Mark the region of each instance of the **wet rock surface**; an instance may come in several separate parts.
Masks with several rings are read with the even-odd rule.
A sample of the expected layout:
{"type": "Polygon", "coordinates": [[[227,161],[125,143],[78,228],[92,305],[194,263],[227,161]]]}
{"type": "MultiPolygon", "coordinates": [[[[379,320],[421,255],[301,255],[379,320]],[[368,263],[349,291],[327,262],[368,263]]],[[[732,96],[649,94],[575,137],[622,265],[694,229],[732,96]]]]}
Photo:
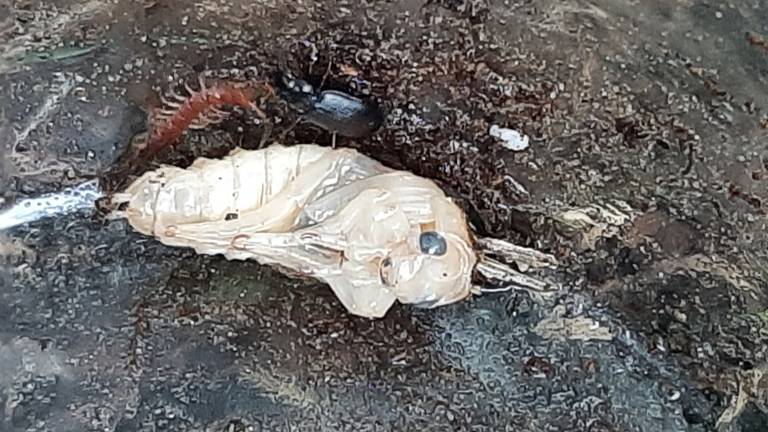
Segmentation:
{"type": "MultiPolygon", "coordinates": [[[[766,146],[768,53],[753,35],[768,35],[768,15],[759,2],[579,2],[475,1],[329,2],[173,1],[160,1],[16,2],[0,7],[0,96],[2,100],[0,186],[7,200],[60,189],[104,172],[145,128],[146,112],[157,92],[206,70],[253,69],[263,77],[286,67],[316,85],[378,100],[388,114],[383,130],[366,139],[337,138],[337,145],[353,147],[384,162],[436,180],[472,212],[473,220],[490,234],[557,255],[561,267],[553,275],[564,287],[555,299],[535,299],[521,292],[491,294],[431,311],[395,306],[382,321],[350,317],[324,285],[285,276],[253,263],[233,262],[166,247],[134,232],[123,222],[104,222],[83,213],[45,220],[0,234],[0,431],[180,430],[241,431],[280,430],[763,431],[768,421],[766,363],[768,150],[766,146]],[[493,124],[529,135],[528,149],[513,153],[488,133],[493,124]]],[[[236,145],[252,149],[271,141],[332,143],[330,134],[296,120],[295,113],[273,100],[263,121],[237,111],[222,125],[190,134],[184,143],[142,167],[147,170],[161,161],[184,165],[198,155],[220,156],[236,145]]]]}

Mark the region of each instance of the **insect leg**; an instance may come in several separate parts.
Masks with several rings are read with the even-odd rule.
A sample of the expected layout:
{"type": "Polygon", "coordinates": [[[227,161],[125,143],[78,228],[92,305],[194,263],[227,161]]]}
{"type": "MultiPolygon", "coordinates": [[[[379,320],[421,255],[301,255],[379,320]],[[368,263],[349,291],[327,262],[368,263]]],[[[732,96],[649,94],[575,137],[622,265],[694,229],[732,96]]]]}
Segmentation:
{"type": "Polygon", "coordinates": [[[331,67],[333,59],[333,57],[329,57],[329,59],[326,71],[322,79],[319,88],[318,86],[318,91],[322,90],[322,88],[328,76],[330,75],[331,71],[331,67]]]}
{"type": "MultiPolygon", "coordinates": [[[[186,91],[191,95],[193,95],[197,92],[192,89],[187,82],[184,82],[184,86],[186,91]]],[[[202,88],[201,91],[202,93],[202,88]]]]}
{"type": "Polygon", "coordinates": [[[292,131],[298,124],[301,120],[301,118],[297,118],[297,120],[293,122],[293,124],[280,134],[280,142],[284,142],[286,137],[290,131],[292,131]]]}
{"type": "Polygon", "coordinates": [[[249,254],[253,257],[257,257],[261,263],[269,262],[289,267],[306,275],[322,274],[324,276],[340,275],[342,271],[341,266],[343,251],[309,245],[299,239],[295,233],[256,233],[254,234],[241,234],[232,238],[231,248],[241,254],[249,254]]]}
{"type": "Polygon", "coordinates": [[[160,95],[160,99],[163,105],[167,107],[172,107],[176,109],[180,108],[181,107],[181,103],[176,101],[171,101],[167,99],[164,95],[160,95]]]}
{"type": "Polygon", "coordinates": [[[199,74],[198,77],[198,82],[200,87],[200,91],[203,92],[207,90],[206,84],[205,83],[205,79],[203,74],[199,74]]]}
{"type": "Polygon", "coordinates": [[[175,90],[171,89],[169,92],[169,96],[176,100],[177,101],[182,103],[187,101],[187,98],[177,93],[176,92],[175,90]]]}

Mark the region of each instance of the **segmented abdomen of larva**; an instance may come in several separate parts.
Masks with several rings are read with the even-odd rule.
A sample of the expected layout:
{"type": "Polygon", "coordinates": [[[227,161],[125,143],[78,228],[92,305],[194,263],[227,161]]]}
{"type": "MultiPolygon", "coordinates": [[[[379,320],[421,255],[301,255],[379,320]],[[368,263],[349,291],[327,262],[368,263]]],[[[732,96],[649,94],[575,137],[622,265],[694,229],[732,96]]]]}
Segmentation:
{"type": "MultiPolygon", "coordinates": [[[[208,87],[201,78],[200,83],[200,89],[196,91],[187,86],[188,96],[182,96],[172,93],[169,99],[163,98],[163,107],[151,115],[150,125],[151,133],[149,141],[144,151],[144,156],[150,156],[175,142],[190,128],[200,128],[223,120],[226,113],[217,109],[227,105],[238,106],[256,111],[258,115],[263,116],[256,106],[255,101],[257,94],[255,85],[247,85],[236,83],[218,82],[208,87]]],[[[265,85],[266,91],[271,91],[271,87],[265,85]]]]}
{"type": "Polygon", "coordinates": [[[198,158],[188,169],[166,166],[158,170],[146,173],[132,184],[124,193],[128,205],[126,216],[137,230],[147,235],[163,232],[168,226],[199,222],[220,221],[239,216],[242,212],[256,210],[269,202],[299,175],[305,167],[321,158],[332,149],[313,145],[297,145],[289,147],[274,145],[258,151],[234,150],[223,159],[198,158]]]}

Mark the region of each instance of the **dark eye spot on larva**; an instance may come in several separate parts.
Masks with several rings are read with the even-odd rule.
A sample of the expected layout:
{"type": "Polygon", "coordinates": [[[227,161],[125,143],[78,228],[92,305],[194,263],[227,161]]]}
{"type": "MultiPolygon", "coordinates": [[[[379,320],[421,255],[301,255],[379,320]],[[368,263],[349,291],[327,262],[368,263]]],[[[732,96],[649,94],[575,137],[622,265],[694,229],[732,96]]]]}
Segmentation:
{"type": "Polygon", "coordinates": [[[422,253],[435,256],[443,256],[447,251],[447,242],[443,236],[436,232],[430,231],[421,234],[419,239],[420,249],[422,253]]]}
{"type": "Polygon", "coordinates": [[[225,217],[225,219],[226,221],[235,220],[239,217],[237,213],[228,213],[225,217]]]}
{"type": "Polygon", "coordinates": [[[383,259],[379,268],[379,275],[381,283],[385,285],[391,285],[391,281],[389,279],[390,271],[392,266],[392,262],[391,258],[387,257],[383,259]]]}

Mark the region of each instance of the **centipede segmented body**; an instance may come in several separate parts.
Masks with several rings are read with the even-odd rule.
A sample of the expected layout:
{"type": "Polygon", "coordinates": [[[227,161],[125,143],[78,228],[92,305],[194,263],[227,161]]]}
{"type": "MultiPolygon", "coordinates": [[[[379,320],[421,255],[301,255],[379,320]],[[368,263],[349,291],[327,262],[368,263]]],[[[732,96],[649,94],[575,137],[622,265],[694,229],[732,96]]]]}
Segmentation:
{"type": "Polygon", "coordinates": [[[244,82],[217,80],[207,84],[204,76],[198,75],[199,89],[194,91],[186,82],[184,86],[188,94],[183,96],[170,89],[168,96],[160,96],[162,107],[153,110],[150,116],[150,135],[146,146],[143,150],[144,157],[148,157],[168,146],[173,144],[190,129],[202,129],[210,125],[222,122],[229,114],[220,108],[226,106],[238,106],[255,112],[258,117],[263,119],[267,116],[257,107],[256,100],[261,96],[274,94],[272,87],[264,82],[244,82]]]}

